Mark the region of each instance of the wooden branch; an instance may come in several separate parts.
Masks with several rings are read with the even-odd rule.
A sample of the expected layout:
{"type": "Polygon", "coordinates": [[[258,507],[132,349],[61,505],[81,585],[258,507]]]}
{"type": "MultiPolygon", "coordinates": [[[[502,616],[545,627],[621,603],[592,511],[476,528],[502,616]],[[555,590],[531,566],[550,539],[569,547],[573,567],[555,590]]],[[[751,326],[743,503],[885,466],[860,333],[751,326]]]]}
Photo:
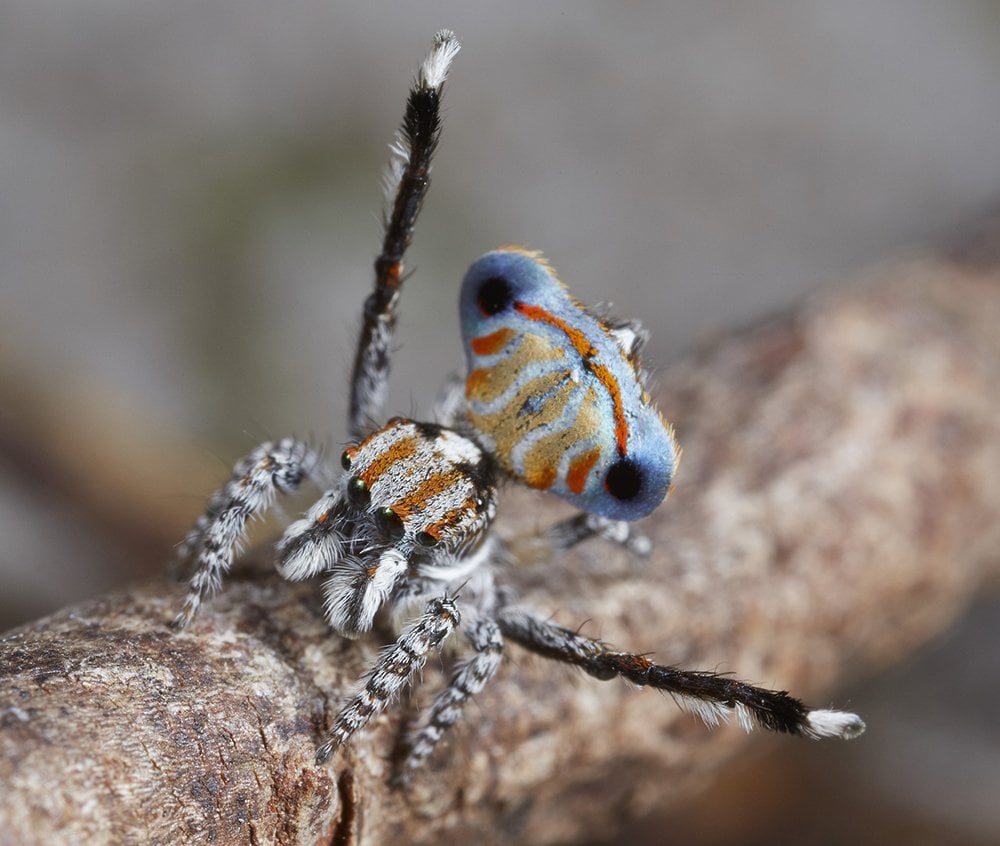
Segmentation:
{"type": "MultiPolygon", "coordinates": [[[[78,843],[439,843],[447,839],[530,844],[600,836],[627,818],[677,801],[745,741],[735,726],[710,733],[660,694],[587,678],[511,648],[505,666],[407,795],[387,789],[391,752],[401,725],[443,680],[437,662],[427,668],[423,686],[325,768],[312,764],[316,739],[374,654],[376,642],[346,642],[327,631],[315,585],[291,585],[245,566],[182,635],[167,630],[183,592],[160,582],[75,607],[7,634],[0,646],[0,845],[78,843]]],[[[528,606],[615,643],[685,666],[722,670],[826,704],[836,681],[896,659],[952,620],[985,577],[996,574],[1000,541],[1000,283],[995,274],[929,261],[881,271],[863,285],[726,340],[711,352],[661,375],[660,405],[676,423],[684,453],[675,493],[648,525],[656,543],[653,558],[642,563],[595,541],[566,559],[508,574],[528,606]]],[[[550,500],[512,489],[503,495],[504,530],[522,531],[561,510],[550,500]]],[[[836,702],[865,713],[865,702],[836,702]]],[[[808,742],[777,736],[767,743],[808,742]]]]}

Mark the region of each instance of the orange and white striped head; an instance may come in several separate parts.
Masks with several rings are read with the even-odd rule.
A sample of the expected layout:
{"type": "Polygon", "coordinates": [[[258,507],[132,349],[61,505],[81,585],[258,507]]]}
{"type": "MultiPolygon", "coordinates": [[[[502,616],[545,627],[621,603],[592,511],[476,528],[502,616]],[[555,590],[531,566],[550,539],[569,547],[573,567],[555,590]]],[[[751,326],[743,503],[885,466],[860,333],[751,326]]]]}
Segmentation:
{"type": "Polygon", "coordinates": [[[456,554],[464,552],[482,536],[494,517],[496,505],[496,473],[493,462],[475,442],[446,427],[399,418],[394,418],[355,447],[347,447],[342,456],[342,464],[348,472],[342,482],[344,498],[350,505],[353,519],[370,524],[363,531],[373,543],[391,545],[409,558],[423,550],[456,554]]]}

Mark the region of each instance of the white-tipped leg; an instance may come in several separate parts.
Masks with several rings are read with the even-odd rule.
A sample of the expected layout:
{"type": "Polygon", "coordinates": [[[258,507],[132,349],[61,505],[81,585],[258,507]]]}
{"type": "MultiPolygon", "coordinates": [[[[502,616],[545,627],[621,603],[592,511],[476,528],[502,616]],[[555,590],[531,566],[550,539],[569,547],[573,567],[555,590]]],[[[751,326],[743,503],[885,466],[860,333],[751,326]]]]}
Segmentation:
{"type": "Polygon", "coordinates": [[[552,557],[596,537],[623,547],[637,557],[647,557],[651,551],[652,545],[648,537],[636,529],[632,523],[613,520],[584,512],[580,512],[535,532],[512,537],[504,541],[504,551],[514,561],[523,566],[547,563],[552,557]]]}
{"type": "Polygon", "coordinates": [[[317,751],[316,762],[322,763],[384,709],[425,665],[430,652],[440,649],[446,639],[460,625],[460,615],[453,599],[446,596],[431,600],[420,618],[402,633],[396,643],[382,652],[376,664],[366,676],[363,687],[339,713],[327,738],[317,751]]]}
{"type": "Polygon", "coordinates": [[[803,734],[816,739],[831,737],[845,739],[853,739],[864,733],[866,726],[862,719],[856,714],[837,710],[819,709],[810,711],[806,717],[806,725],[803,729],[803,734]]]}
{"type": "Polygon", "coordinates": [[[446,29],[442,29],[436,33],[431,51],[422,64],[418,75],[417,84],[422,89],[430,89],[439,90],[444,82],[451,64],[462,47],[453,31],[446,29]]]}
{"type": "Polygon", "coordinates": [[[656,664],[643,655],[612,650],[608,645],[534,616],[517,607],[508,607],[499,612],[498,622],[505,637],[538,654],[579,667],[594,677],[604,680],[620,677],[640,686],[650,686],[670,694],[680,707],[697,715],[709,726],[717,725],[735,714],[741,726],[748,731],[755,727],[813,738],[829,737],[852,738],[862,733],[865,727],[861,719],[851,713],[826,710],[812,710],[786,692],[764,689],[712,672],[694,671],[656,664]]]}
{"type": "Polygon", "coordinates": [[[384,228],[382,249],[375,262],[375,286],[364,305],[363,322],[352,370],[349,427],[352,436],[360,439],[381,419],[391,358],[396,317],[395,308],[405,276],[404,257],[411,241],[415,222],[430,183],[431,164],[440,134],[440,105],[447,72],[461,46],[451,31],[443,30],[436,35],[431,51],[419,69],[411,87],[402,124],[390,146],[391,158],[382,180],[385,199],[383,218],[384,228]]]}
{"type": "Polygon", "coordinates": [[[502,659],[503,639],[498,625],[491,618],[480,621],[466,632],[467,639],[475,651],[474,655],[456,667],[449,684],[436,698],[422,727],[415,731],[409,739],[406,759],[396,779],[397,785],[404,786],[432,752],[446,731],[458,721],[468,700],[479,693],[496,672],[502,659]]]}
{"type": "Polygon", "coordinates": [[[265,443],[255,449],[237,464],[229,482],[211,498],[206,513],[199,518],[179,548],[177,557],[184,562],[194,561],[196,567],[182,611],[175,620],[175,627],[182,628],[191,622],[198,611],[206,593],[213,592],[220,587],[222,578],[232,565],[234,553],[246,536],[248,519],[263,513],[271,504],[276,493],[288,493],[297,489],[305,477],[313,472],[319,461],[318,455],[305,443],[290,437],[275,443],[265,443]]]}

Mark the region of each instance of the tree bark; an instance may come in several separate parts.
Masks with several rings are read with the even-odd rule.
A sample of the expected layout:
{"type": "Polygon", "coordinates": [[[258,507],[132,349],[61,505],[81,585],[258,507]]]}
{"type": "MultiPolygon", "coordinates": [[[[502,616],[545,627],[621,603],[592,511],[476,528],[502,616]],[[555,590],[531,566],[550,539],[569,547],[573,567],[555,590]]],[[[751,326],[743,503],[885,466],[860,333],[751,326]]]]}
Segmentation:
{"type": "MultiPolygon", "coordinates": [[[[316,742],[377,651],[378,637],[351,643],[329,633],[316,586],[281,582],[264,567],[244,563],[185,633],[168,630],[184,591],[160,581],[77,606],[6,634],[0,643],[0,845],[80,843],[340,844],[402,842],[552,843],[607,834],[625,818],[674,803],[711,775],[745,740],[735,725],[709,733],[660,694],[584,677],[510,647],[506,663],[407,794],[387,787],[398,732],[440,685],[449,656],[428,665],[422,684],[325,767],[312,763],[316,742]]],[[[931,260],[881,270],[859,285],[728,338],[697,359],[660,374],[658,400],[685,450],[671,499],[645,524],[655,543],[652,557],[642,562],[594,540],[572,555],[503,574],[527,606],[624,648],[654,652],[660,662],[724,671],[826,705],[835,683],[897,659],[952,621],[986,577],[996,576],[1000,535],[1000,284],[996,271],[931,260]]],[[[501,531],[511,536],[562,515],[561,504],[511,487],[503,492],[501,531]]],[[[835,704],[865,713],[864,701],[835,704]]],[[[807,742],[770,736],[768,743],[807,742]]]]}

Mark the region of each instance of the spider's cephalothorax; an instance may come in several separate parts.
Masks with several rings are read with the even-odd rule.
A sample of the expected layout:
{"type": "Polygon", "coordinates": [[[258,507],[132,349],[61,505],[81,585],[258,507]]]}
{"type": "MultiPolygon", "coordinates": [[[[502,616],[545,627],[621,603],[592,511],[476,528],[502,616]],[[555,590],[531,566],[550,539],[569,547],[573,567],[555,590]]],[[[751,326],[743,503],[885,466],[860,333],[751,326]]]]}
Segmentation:
{"type": "MultiPolygon", "coordinates": [[[[429,182],[430,164],[439,136],[441,93],[449,65],[460,47],[452,32],[441,31],[413,83],[385,182],[386,203],[383,246],[375,264],[375,287],[367,300],[352,374],[349,428],[354,444],[343,451],[341,477],[277,542],[277,568],[289,580],[323,576],[326,618],[337,633],[352,638],[369,631],[383,609],[400,625],[398,640],[382,652],[350,701],[337,713],[316,757],[323,762],[396,697],[457,628],[463,633],[472,654],[455,665],[451,679],[410,736],[400,779],[412,774],[497,669],[506,640],[602,679],[619,677],[667,692],[711,725],[735,713],[741,724],[812,737],[853,737],[865,729],[856,714],[810,709],[785,693],[763,689],[719,675],[658,665],[640,654],[620,652],[518,607],[494,582],[495,564],[516,554],[490,532],[501,477],[558,494],[582,510],[540,532],[541,546],[552,556],[594,536],[643,554],[649,542],[626,522],[649,514],[665,498],[679,455],[671,431],[649,400],[637,354],[646,335],[638,323],[602,320],[575,301],[539,254],[511,247],[489,253],[472,264],[462,288],[461,313],[469,371],[464,383],[454,382],[439,405],[435,424],[396,417],[380,426],[406,249],[429,182]]],[[[295,491],[304,478],[325,479],[319,455],[303,441],[289,438],[259,446],[238,463],[229,482],[216,494],[181,546],[180,557],[195,566],[178,628],[190,624],[208,593],[218,588],[246,531],[248,520],[268,507],[275,494],[295,491]]]]}
{"type": "Polygon", "coordinates": [[[325,588],[327,616],[334,630],[351,638],[371,629],[377,611],[386,603],[393,588],[405,577],[442,582],[470,576],[487,550],[486,533],[495,514],[496,472],[491,458],[472,440],[443,426],[395,418],[355,447],[344,450],[341,461],[345,472],[337,486],[317,502],[303,520],[291,526],[278,546],[281,574],[292,581],[329,573],[325,588]]]}

